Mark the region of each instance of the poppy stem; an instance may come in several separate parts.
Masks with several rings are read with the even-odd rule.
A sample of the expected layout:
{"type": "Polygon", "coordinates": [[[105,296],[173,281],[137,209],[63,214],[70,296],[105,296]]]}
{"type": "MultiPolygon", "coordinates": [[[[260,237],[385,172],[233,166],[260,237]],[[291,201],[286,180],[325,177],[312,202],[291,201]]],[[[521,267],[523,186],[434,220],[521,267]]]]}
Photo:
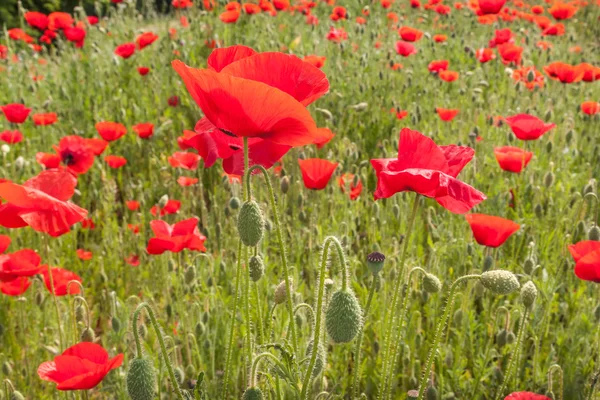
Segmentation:
{"type": "Polygon", "coordinates": [[[256,387],[256,381],[258,366],[261,360],[265,358],[269,358],[274,364],[278,366],[283,370],[285,370],[285,366],[282,363],[276,356],[271,353],[267,352],[263,352],[255,357],[252,365],[250,378],[249,381],[249,387],[256,387]]]}
{"type": "Polygon", "coordinates": [[[563,371],[561,367],[557,364],[553,364],[548,370],[548,391],[553,394],[554,384],[553,376],[555,372],[558,374],[558,393],[557,400],[563,400],[563,371]]]}
{"type": "MultiPolygon", "coordinates": [[[[246,336],[247,358],[247,371],[251,373],[253,355],[252,330],[252,321],[250,313],[250,291],[249,262],[249,247],[245,246],[243,247],[244,254],[244,264],[246,268],[244,275],[244,294],[245,316],[247,328],[246,336]]],[[[244,136],[243,141],[244,163],[244,174],[250,174],[249,169],[249,151],[248,138],[244,136]]],[[[244,201],[249,201],[252,199],[252,195],[250,187],[249,180],[246,180],[246,188],[242,187],[244,201]]],[[[242,180],[242,186],[245,184],[242,180]]]]}
{"type": "Polygon", "coordinates": [[[517,356],[520,350],[523,339],[525,329],[530,312],[529,308],[525,308],[521,321],[515,347],[509,359],[508,366],[501,386],[499,390],[496,395],[496,400],[500,400],[502,396],[513,373],[517,363],[517,356]]]}
{"type": "Polygon", "coordinates": [[[54,285],[54,281],[50,264],[49,257],[49,249],[48,236],[44,234],[43,237],[44,244],[45,258],[47,263],[48,281],[49,279],[50,288],[56,313],[57,323],[57,327],[59,335],[59,353],[61,353],[63,349],[63,336],[60,323],[61,319],[60,315],[60,311],[54,285]]]}

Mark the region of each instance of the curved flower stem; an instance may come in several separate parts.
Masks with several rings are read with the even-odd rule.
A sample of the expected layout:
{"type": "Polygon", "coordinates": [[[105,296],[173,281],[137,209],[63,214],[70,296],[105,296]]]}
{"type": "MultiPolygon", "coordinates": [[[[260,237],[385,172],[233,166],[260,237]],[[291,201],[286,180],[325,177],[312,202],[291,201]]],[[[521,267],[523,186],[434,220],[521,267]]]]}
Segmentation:
{"type": "Polygon", "coordinates": [[[267,358],[272,359],[270,360],[281,368],[285,369],[285,367],[281,361],[273,354],[268,352],[264,352],[256,356],[253,361],[251,369],[251,373],[249,381],[249,387],[256,387],[256,381],[258,366],[262,359],[267,358]]]}
{"type": "Polygon", "coordinates": [[[153,310],[149,304],[145,302],[139,304],[133,314],[132,323],[132,327],[137,353],[137,358],[141,358],[142,354],[142,349],[139,337],[139,331],[137,326],[139,315],[144,308],[147,312],[158,339],[164,361],[173,387],[178,399],[181,400],[185,400],[183,393],[175,377],[172,365],[171,364],[166,347],[164,338],[162,334],[160,326],[157,321],[153,310]]]}
{"type": "Polygon", "coordinates": [[[392,344],[392,335],[394,331],[396,323],[396,309],[402,286],[406,256],[412,230],[419,206],[420,198],[416,193],[413,204],[411,214],[408,220],[407,230],[404,238],[404,242],[400,260],[398,267],[398,273],[394,284],[392,301],[384,320],[384,325],[387,329],[384,336],[384,349],[382,370],[383,376],[383,383],[378,398],[383,399],[391,377],[392,372],[389,365],[391,361],[390,356],[392,344]]]}
{"type": "Polygon", "coordinates": [[[530,312],[530,311],[527,307],[523,314],[521,322],[517,336],[517,340],[515,345],[515,349],[510,356],[509,361],[508,367],[506,372],[501,386],[499,390],[496,395],[496,400],[499,400],[504,392],[515,368],[517,363],[517,356],[520,350],[523,339],[525,329],[530,312]]]}
{"type": "Polygon", "coordinates": [[[435,333],[431,347],[427,357],[425,366],[422,372],[420,384],[419,385],[418,400],[423,400],[427,386],[427,381],[430,374],[436,353],[445,327],[450,315],[454,302],[454,298],[456,294],[456,290],[459,284],[468,280],[479,279],[482,275],[475,274],[463,276],[455,280],[449,288],[449,292],[444,311],[436,327],[435,333]]]}
{"type": "MultiPolygon", "coordinates": [[[[287,301],[287,309],[290,319],[293,320],[293,306],[292,291],[289,273],[289,269],[288,264],[285,246],[283,240],[282,229],[276,202],[272,185],[267,170],[261,165],[257,164],[249,168],[246,175],[247,185],[246,183],[250,197],[251,195],[251,190],[250,179],[254,170],[259,170],[263,175],[268,189],[270,204],[272,209],[275,225],[281,260],[286,287],[287,301]]],[[[291,329],[292,343],[295,355],[297,356],[298,352],[298,346],[295,325],[291,323],[291,329]]]]}
{"type": "Polygon", "coordinates": [[[354,399],[358,398],[360,391],[361,363],[361,350],[365,327],[365,323],[369,313],[376,286],[378,285],[379,278],[379,274],[374,274],[370,287],[368,297],[367,303],[365,307],[364,314],[364,319],[363,324],[359,332],[358,337],[355,344],[354,355],[354,367],[353,386],[352,384],[353,392],[353,397],[354,399]]]}
{"type": "Polygon", "coordinates": [[[264,326],[262,318],[262,314],[260,304],[260,299],[259,295],[258,284],[256,283],[252,286],[254,286],[254,294],[256,298],[256,302],[257,310],[256,308],[257,318],[257,322],[260,341],[258,342],[262,345],[265,341],[265,337],[264,326]]]}
{"type": "Polygon", "coordinates": [[[304,376],[301,395],[302,400],[309,400],[309,390],[310,382],[316,361],[321,333],[321,327],[323,311],[323,303],[324,287],[327,263],[329,259],[330,247],[333,244],[336,248],[338,254],[339,262],[343,264],[344,275],[343,282],[343,286],[347,288],[347,265],[345,256],[341,245],[337,238],[329,235],[324,242],[319,273],[319,281],[317,301],[315,329],[313,333],[312,348],[309,364],[304,376]]]}
{"type": "Polygon", "coordinates": [[[553,375],[555,371],[558,373],[558,393],[557,400],[563,400],[563,371],[561,367],[557,364],[553,364],[548,371],[548,388],[549,392],[553,393],[553,389],[554,385],[553,375]]]}
{"type": "Polygon", "coordinates": [[[57,327],[59,335],[59,346],[60,344],[59,352],[62,352],[64,343],[62,331],[60,323],[61,319],[57,296],[56,297],[54,283],[49,257],[49,250],[48,235],[44,234],[43,237],[44,243],[45,257],[47,264],[48,279],[50,284],[50,288],[51,294],[53,298],[53,302],[55,307],[57,322],[57,327]]]}

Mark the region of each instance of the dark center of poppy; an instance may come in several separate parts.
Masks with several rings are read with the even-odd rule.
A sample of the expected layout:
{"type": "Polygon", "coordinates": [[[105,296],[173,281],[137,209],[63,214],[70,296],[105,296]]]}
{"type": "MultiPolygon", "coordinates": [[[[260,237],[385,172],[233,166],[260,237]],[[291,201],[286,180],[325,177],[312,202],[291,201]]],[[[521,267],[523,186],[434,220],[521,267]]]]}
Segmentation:
{"type": "Polygon", "coordinates": [[[61,158],[64,164],[68,166],[73,164],[75,163],[75,159],[74,154],[73,154],[69,152],[64,152],[61,154],[61,158]]]}
{"type": "Polygon", "coordinates": [[[236,151],[241,149],[243,147],[234,144],[230,144],[229,146],[232,150],[236,151]]]}
{"type": "Polygon", "coordinates": [[[232,137],[238,137],[230,131],[224,130],[226,129],[219,128],[220,132],[221,131],[225,134],[232,137]]]}

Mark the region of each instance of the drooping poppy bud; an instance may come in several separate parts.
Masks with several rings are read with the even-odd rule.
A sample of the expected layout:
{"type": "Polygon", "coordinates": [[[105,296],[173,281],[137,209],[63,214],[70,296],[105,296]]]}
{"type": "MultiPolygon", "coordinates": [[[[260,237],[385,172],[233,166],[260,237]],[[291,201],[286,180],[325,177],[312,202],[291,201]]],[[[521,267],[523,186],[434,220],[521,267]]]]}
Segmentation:
{"type": "Polygon", "coordinates": [[[257,282],[264,274],[264,263],[262,259],[259,255],[256,255],[251,257],[249,263],[249,274],[251,279],[255,282],[257,282]]]}
{"type": "Polygon", "coordinates": [[[502,295],[508,294],[518,289],[520,285],[516,277],[512,272],[504,270],[495,270],[491,271],[484,272],[481,276],[480,280],[484,287],[493,292],[497,294],[502,295]]]}
{"type": "Polygon", "coordinates": [[[253,247],[257,245],[263,237],[264,227],[264,221],[262,213],[258,204],[254,201],[248,201],[243,204],[238,217],[238,231],[243,244],[249,247],[253,247]]]}
{"type": "Polygon", "coordinates": [[[333,294],[326,313],[326,326],[327,332],[331,339],[336,343],[346,343],[352,341],[358,333],[362,326],[362,310],[358,301],[354,293],[349,290],[341,290],[333,294]]]}
{"type": "Polygon", "coordinates": [[[520,296],[522,302],[527,309],[531,309],[532,308],[538,293],[537,289],[535,285],[532,281],[528,281],[528,282],[524,284],[521,290],[520,296]]]}
{"type": "Polygon", "coordinates": [[[242,396],[242,400],[261,400],[263,399],[263,395],[261,390],[257,387],[251,387],[246,389],[242,396]]]}
{"type": "Polygon", "coordinates": [[[126,383],[127,391],[131,399],[132,400],[140,400],[153,399],[156,394],[156,376],[154,367],[151,361],[143,358],[136,358],[131,363],[127,374],[126,383]]]}

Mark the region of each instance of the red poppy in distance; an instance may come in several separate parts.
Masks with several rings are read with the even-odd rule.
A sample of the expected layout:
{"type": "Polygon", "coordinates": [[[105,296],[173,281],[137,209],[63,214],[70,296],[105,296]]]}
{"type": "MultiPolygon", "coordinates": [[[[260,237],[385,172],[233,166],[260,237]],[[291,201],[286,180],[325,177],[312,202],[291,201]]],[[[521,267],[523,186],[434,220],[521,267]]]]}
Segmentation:
{"type": "Polygon", "coordinates": [[[125,126],[119,123],[106,121],[96,123],[95,127],[100,136],[106,141],[110,142],[119,139],[127,133],[127,130],[125,126]]]}
{"type": "Polygon", "coordinates": [[[136,44],[134,43],[126,43],[120,45],[115,48],[114,53],[118,56],[123,58],[126,59],[132,56],[135,52],[136,48],[136,44]]]}
{"type": "Polygon", "coordinates": [[[504,6],[507,0],[478,0],[479,10],[479,15],[498,14],[504,6]]]}
{"type": "Polygon", "coordinates": [[[418,51],[412,43],[404,41],[397,41],[395,47],[396,52],[400,55],[404,57],[408,57],[409,56],[417,53],[418,51]]]}
{"type": "Polygon", "coordinates": [[[136,39],[136,43],[140,51],[151,44],[159,38],[155,33],[151,32],[146,32],[139,35],[136,39]]]}
{"type": "Polygon", "coordinates": [[[124,157],[120,156],[112,155],[108,155],[104,157],[104,160],[110,168],[117,169],[121,168],[127,164],[127,160],[124,157]]]}
{"type": "MultiPolygon", "coordinates": [[[[75,295],[80,293],[80,286],[76,284],[68,284],[72,281],[82,282],[82,279],[75,273],[59,267],[50,267],[53,281],[52,281],[54,288],[54,295],[60,297],[70,295],[75,295]]],[[[50,274],[48,272],[48,266],[44,265],[42,268],[42,272],[46,288],[52,295],[51,287],[51,283],[49,278],[50,274]]]]}
{"type": "Polygon", "coordinates": [[[583,71],[583,75],[582,80],[586,82],[593,82],[600,79],[600,68],[588,63],[581,63],[574,68],[576,68],[581,71],[583,71]]]}
{"type": "Polygon", "coordinates": [[[417,29],[410,27],[404,26],[400,28],[398,32],[403,41],[410,42],[415,42],[420,40],[423,35],[423,32],[417,29]]]}
{"type": "Polygon", "coordinates": [[[588,101],[581,103],[581,109],[583,113],[591,116],[600,113],[600,102],[588,101]]]}
{"type": "Polygon", "coordinates": [[[123,354],[119,354],[110,360],[108,354],[99,344],[87,342],[82,342],[67,349],[60,355],[55,357],[53,361],[48,361],[41,364],[38,368],[38,375],[43,380],[57,383],[57,390],[87,390],[96,387],[110,371],[121,366],[123,359],[123,354]]]}
{"type": "Polygon", "coordinates": [[[23,135],[20,131],[16,130],[11,131],[7,130],[0,133],[0,140],[8,144],[16,144],[22,142],[22,141],[24,137],[23,135]]]}
{"type": "Polygon", "coordinates": [[[126,205],[129,210],[131,211],[135,211],[139,209],[140,208],[140,204],[139,202],[134,200],[129,200],[131,201],[126,201],[126,205]]]}
{"type": "Polygon", "coordinates": [[[92,167],[95,158],[93,153],[88,144],[87,140],[79,136],[74,135],[63,137],[60,141],[58,147],[54,147],[63,164],[74,174],[84,174],[92,167]]]}
{"type": "Polygon", "coordinates": [[[138,69],[137,70],[140,75],[143,76],[147,75],[150,71],[150,69],[149,67],[141,66],[136,68],[138,69]]]}
{"type": "Polygon", "coordinates": [[[6,104],[8,105],[0,106],[0,108],[9,122],[19,124],[24,122],[27,118],[32,109],[28,108],[21,104],[6,104]]]}
{"type": "Polygon", "coordinates": [[[457,109],[452,109],[436,108],[436,111],[442,121],[450,121],[454,119],[459,112],[459,110],[457,109]]]}
{"type": "Polygon", "coordinates": [[[30,26],[38,29],[42,31],[46,30],[48,26],[49,22],[48,20],[48,16],[40,12],[30,11],[23,14],[26,21],[30,26]]]}
{"type": "Polygon", "coordinates": [[[552,79],[559,81],[563,83],[574,83],[578,82],[582,80],[585,74],[585,70],[578,66],[574,66],[561,62],[553,62],[543,68],[545,73],[552,79]]]}
{"type": "Polygon", "coordinates": [[[154,233],[155,237],[150,239],[147,246],[147,250],[149,254],[156,255],[162,254],[167,251],[175,252],[176,253],[186,249],[197,251],[205,252],[206,250],[204,243],[206,239],[199,231],[197,218],[191,218],[178,222],[174,225],[170,225],[166,222],[161,220],[154,220],[150,222],[151,229],[154,233]]]}
{"type": "Polygon", "coordinates": [[[442,70],[440,71],[439,71],[438,75],[440,79],[447,82],[451,82],[456,81],[459,77],[459,73],[455,71],[446,70],[442,70]]]}
{"type": "Polygon", "coordinates": [[[528,164],[532,160],[533,153],[524,150],[520,148],[511,146],[506,146],[502,147],[494,148],[494,154],[501,169],[509,172],[520,173],[528,164]]]}
{"type": "Polygon", "coordinates": [[[547,10],[556,20],[562,20],[569,19],[574,16],[578,9],[575,5],[568,3],[564,3],[557,0],[552,7],[547,10]]]}
{"type": "Polygon", "coordinates": [[[482,214],[466,214],[465,218],[469,224],[473,233],[475,239],[479,245],[495,248],[501,246],[510,236],[519,230],[520,225],[510,220],[499,217],[482,214]]]}
{"type": "Polygon", "coordinates": [[[346,173],[340,176],[338,180],[338,184],[343,194],[347,192],[351,200],[356,200],[360,195],[362,193],[363,187],[362,181],[355,175],[350,173],[346,173]]]}
{"type": "Polygon", "coordinates": [[[484,194],[456,178],[475,153],[470,147],[453,145],[443,146],[438,146],[429,138],[416,131],[405,128],[400,133],[398,158],[380,159],[372,159],[371,163],[377,174],[377,188],[374,194],[374,199],[388,198],[397,193],[407,191],[412,191],[427,197],[433,198],[442,206],[451,212],[463,214],[467,212],[486,198],[484,194]]]}
{"type": "Polygon", "coordinates": [[[514,392],[507,396],[504,400],[552,400],[548,397],[543,395],[537,394],[530,392],[514,392]]]}
{"type": "Polygon", "coordinates": [[[433,60],[435,61],[430,62],[428,66],[428,70],[433,73],[439,73],[440,71],[447,70],[449,65],[449,61],[447,60],[433,60]]]}
{"type": "Polygon", "coordinates": [[[158,206],[153,206],[150,211],[153,216],[160,214],[160,216],[168,215],[177,213],[179,210],[181,206],[181,202],[177,200],[173,200],[169,199],[164,207],[160,209],[159,208],[158,206]]]}
{"type": "Polygon", "coordinates": [[[482,48],[477,50],[475,55],[478,61],[482,63],[486,63],[496,58],[496,56],[494,53],[493,49],[489,48],[482,48]]]}
{"type": "Polygon", "coordinates": [[[521,140],[536,140],[543,135],[555,127],[556,125],[552,123],[546,123],[537,117],[527,114],[519,114],[514,116],[503,118],[511,128],[516,137],[521,140]]]}
{"type": "Polygon", "coordinates": [[[40,126],[44,126],[51,125],[57,122],[58,118],[56,113],[39,113],[33,115],[33,120],[35,125],[40,126]]]}
{"type": "Polygon", "coordinates": [[[311,158],[313,159],[298,160],[302,175],[305,187],[309,189],[318,190],[324,189],[329,181],[332,175],[339,163],[332,162],[323,159],[311,158]]]}
{"type": "Polygon", "coordinates": [[[198,154],[189,152],[176,152],[171,156],[167,158],[171,166],[177,168],[182,168],[188,170],[193,170],[197,169],[201,157],[198,154]]]}
{"type": "Polygon", "coordinates": [[[576,264],[574,272],[579,279],[600,283],[600,241],[585,240],[573,245],[570,245],[568,248],[576,264]]]}
{"type": "Polygon", "coordinates": [[[60,155],[53,153],[48,153],[38,152],[36,155],[36,161],[46,169],[51,169],[58,168],[60,164],[61,160],[60,155]]]}
{"type": "Polygon", "coordinates": [[[93,254],[91,251],[87,251],[83,249],[77,249],[76,252],[77,257],[85,261],[91,260],[93,256],[93,254]]]}
{"type": "Polygon", "coordinates": [[[180,176],[177,180],[177,182],[180,186],[185,187],[191,186],[194,185],[200,181],[198,180],[200,179],[186,176],[180,176]]]}
{"type": "Polygon", "coordinates": [[[153,134],[154,125],[151,123],[141,123],[133,126],[132,129],[141,139],[149,139],[153,134]]]}
{"type": "Polygon", "coordinates": [[[314,142],[318,149],[321,149],[335,137],[335,134],[328,128],[318,128],[318,130],[321,134],[319,138],[314,142]]]}

